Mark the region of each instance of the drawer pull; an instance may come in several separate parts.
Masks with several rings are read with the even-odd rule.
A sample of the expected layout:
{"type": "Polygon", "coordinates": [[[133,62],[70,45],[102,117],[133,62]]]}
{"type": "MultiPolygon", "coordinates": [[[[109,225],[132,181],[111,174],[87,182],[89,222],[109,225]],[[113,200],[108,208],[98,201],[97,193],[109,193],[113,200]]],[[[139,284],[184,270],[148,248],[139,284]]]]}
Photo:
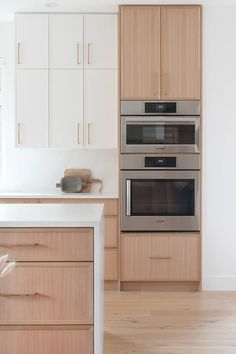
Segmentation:
{"type": "Polygon", "coordinates": [[[34,293],[29,293],[19,294],[15,293],[14,295],[14,293],[10,294],[4,294],[0,293],[0,297],[8,297],[6,298],[15,297],[36,297],[40,295],[40,294],[36,292],[34,293]]]}
{"type": "Polygon", "coordinates": [[[31,244],[16,244],[8,245],[0,244],[0,247],[3,248],[7,248],[22,247],[36,247],[43,246],[38,243],[33,243],[31,244]]]}
{"type": "Polygon", "coordinates": [[[148,257],[152,260],[169,260],[173,257],[167,256],[169,257],[148,257]]]}

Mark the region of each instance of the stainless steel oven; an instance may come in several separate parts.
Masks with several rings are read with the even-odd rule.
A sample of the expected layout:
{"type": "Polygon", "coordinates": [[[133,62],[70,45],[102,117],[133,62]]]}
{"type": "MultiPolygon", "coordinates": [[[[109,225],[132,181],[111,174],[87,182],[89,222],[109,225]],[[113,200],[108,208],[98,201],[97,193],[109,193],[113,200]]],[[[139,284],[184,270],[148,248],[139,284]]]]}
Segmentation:
{"type": "Polygon", "coordinates": [[[200,130],[200,105],[198,101],[179,101],[175,102],[143,101],[121,101],[121,153],[155,153],[159,152],[170,153],[200,153],[200,148],[199,132],[200,130]]]}
{"type": "Polygon", "coordinates": [[[199,155],[166,155],[162,156],[148,155],[131,155],[121,155],[121,231],[198,231],[200,227],[200,168],[199,155]]]}

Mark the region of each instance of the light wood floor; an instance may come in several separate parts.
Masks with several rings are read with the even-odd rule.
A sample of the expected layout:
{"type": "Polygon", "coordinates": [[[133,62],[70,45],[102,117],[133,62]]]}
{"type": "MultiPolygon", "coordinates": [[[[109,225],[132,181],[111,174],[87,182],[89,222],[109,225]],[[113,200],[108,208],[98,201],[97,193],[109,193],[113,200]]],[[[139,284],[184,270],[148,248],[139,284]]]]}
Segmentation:
{"type": "Polygon", "coordinates": [[[236,354],[236,292],[211,292],[183,293],[143,292],[124,292],[106,291],[105,296],[105,354],[214,354],[236,354]]]}

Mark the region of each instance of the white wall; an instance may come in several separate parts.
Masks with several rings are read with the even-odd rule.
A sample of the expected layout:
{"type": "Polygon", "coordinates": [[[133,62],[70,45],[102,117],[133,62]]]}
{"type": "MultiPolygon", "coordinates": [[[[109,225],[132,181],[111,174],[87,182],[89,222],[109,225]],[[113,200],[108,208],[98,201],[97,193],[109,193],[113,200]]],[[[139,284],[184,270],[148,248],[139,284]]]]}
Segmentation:
{"type": "MultiPolygon", "coordinates": [[[[204,142],[203,183],[203,286],[205,290],[236,290],[236,209],[235,205],[236,191],[236,173],[236,112],[234,107],[236,100],[236,1],[217,1],[205,0],[204,5],[204,28],[203,32],[204,46],[204,78],[203,82],[204,90],[203,120],[204,142]]],[[[93,167],[94,174],[105,179],[108,190],[115,190],[117,185],[117,160],[115,152],[104,152],[103,157],[98,161],[96,152],[83,152],[34,151],[16,151],[13,147],[13,109],[12,86],[12,69],[13,65],[12,50],[8,48],[12,37],[12,26],[7,24],[0,27],[0,55],[1,57],[3,48],[8,57],[8,85],[9,95],[8,109],[5,118],[7,122],[7,178],[0,183],[0,189],[45,188],[50,189],[62,174],[64,168],[74,166],[93,167]],[[109,172],[104,175],[105,169],[109,172]]],[[[114,4],[118,4],[119,0],[111,0],[112,6],[109,10],[114,11],[114,4]]],[[[96,6],[105,2],[97,0],[96,6]]],[[[176,2],[163,0],[159,3],[176,2]]],[[[201,2],[195,1],[180,1],[183,2],[201,2]]],[[[145,0],[136,2],[146,3],[145,0]]],[[[106,5],[110,2],[106,0],[106,5]]],[[[126,1],[132,3],[136,1],[126,1]]]]}
{"type": "Polygon", "coordinates": [[[49,149],[23,149],[15,148],[14,100],[14,27],[13,23],[2,23],[0,25],[0,57],[6,57],[6,71],[5,104],[2,115],[4,131],[4,167],[3,176],[0,180],[0,191],[18,191],[53,192],[56,182],[58,182],[62,176],[65,168],[90,168],[94,177],[102,179],[104,184],[104,192],[118,194],[118,151],[113,150],[109,151],[88,151],[70,150],[72,151],[49,149]]]}

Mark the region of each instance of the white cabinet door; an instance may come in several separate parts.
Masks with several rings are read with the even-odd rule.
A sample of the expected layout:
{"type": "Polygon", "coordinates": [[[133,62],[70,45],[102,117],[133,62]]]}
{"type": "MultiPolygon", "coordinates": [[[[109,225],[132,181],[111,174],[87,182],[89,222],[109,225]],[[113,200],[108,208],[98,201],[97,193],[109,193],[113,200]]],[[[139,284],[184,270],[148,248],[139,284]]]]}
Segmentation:
{"type": "Polygon", "coordinates": [[[68,68],[83,68],[83,15],[73,14],[54,14],[49,16],[49,26],[50,48],[50,67],[53,68],[67,69],[68,68]]]}
{"type": "Polygon", "coordinates": [[[85,15],[84,21],[85,25],[84,24],[85,31],[84,35],[85,41],[84,45],[85,47],[85,66],[88,70],[89,68],[96,69],[116,69],[118,66],[118,45],[117,22],[117,14],[107,14],[102,15],[98,14],[96,15],[85,15]]]}
{"type": "Polygon", "coordinates": [[[51,146],[54,148],[83,148],[83,70],[52,70],[50,74],[50,93],[51,100],[50,104],[51,122],[51,146]]]}
{"type": "Polygon", "coordinates": [[[118,113],[118,101],[117,78],[117,70],[86,70],[85,73],[84,109],[85,117],[85,145],[87,148],[100,149],[117,149],[118,113]]]}
{"type": "Polygon", "coordinates": [[[19,68],[30,68],[37,69],[48,68],[48,14],[17,14],[16,17],[16,66],[19,68]]]}
{"type": "Polygon", "coordinates": [[[48,146],[48,70],[30,70],[17,70],[16,77],[16,106],[17,128],[17,145],[23,147],[30,147],[35,148],[48,146]]]}

